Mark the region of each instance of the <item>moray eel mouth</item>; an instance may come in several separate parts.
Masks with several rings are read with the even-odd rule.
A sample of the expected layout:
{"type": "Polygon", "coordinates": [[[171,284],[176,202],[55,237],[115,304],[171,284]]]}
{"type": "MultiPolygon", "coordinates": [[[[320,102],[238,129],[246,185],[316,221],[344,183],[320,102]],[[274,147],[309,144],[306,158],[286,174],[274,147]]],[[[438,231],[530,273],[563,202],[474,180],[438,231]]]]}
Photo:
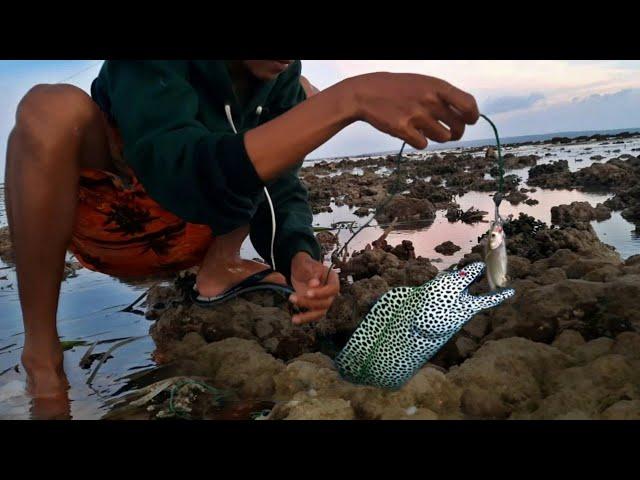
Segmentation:
{"type": "Polygon", "coordinates": [[[482,275],[486,269],[486,266],[484,262],[475,262],[457,270],[453,270],[451,273],[454,277],[458,288],[461,294],[468,294],[468,290],[471,285],[479,281],[482,277],[482,275]]]}

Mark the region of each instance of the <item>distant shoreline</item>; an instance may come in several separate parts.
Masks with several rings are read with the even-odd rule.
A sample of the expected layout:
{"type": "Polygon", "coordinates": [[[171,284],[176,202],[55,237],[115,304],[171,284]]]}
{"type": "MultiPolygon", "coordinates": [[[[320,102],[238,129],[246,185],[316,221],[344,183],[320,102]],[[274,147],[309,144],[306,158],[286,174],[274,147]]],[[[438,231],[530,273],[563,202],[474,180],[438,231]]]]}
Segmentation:
{"type": "MultiPolygon", "coordinates": [[[[573,139],[581,137],[591,137],[596,135],[605,136],[613,136],[625,133],[635,134],[640,133],[640,127],[633,128],[622,128],[606,130],[570,131],[548,133],[507,137],[501,138],[501,142],[504,146],[518,144],[531,144],[540,143],[551,140],[555,138],[566,138],[573,139]]],[[[426,151],[434,151],[473,148],[488,146],[494,146],[496,141],[492,138],[485,138],[485,139],[451,142],[446,144],[432,143],[427,147],[426,151]]],[[[373,156],[382,156],[397,153],[397,150],[389,150],[391,151],[372,152],[354,155],[344,155],[328,157],[307,158],[307,161],[330,160],[349,158],[359,158],[373,156]]],[[[421,152],[412,148],[407,148],[405,152],[421,152]]]]}

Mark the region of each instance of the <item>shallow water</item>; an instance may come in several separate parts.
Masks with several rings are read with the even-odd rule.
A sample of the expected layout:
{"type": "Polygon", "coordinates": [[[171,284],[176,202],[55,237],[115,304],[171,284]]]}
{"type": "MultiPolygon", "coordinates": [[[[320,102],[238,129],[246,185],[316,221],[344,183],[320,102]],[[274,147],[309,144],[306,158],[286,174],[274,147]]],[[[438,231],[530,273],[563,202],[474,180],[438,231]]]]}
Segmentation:
{"type": "MultiPolygon", "coordinates": [[[[134,386],[138,375],[154,371],[157,367],[152,358],[154,343],[147,334],[152,323],[141,315],[120,312],[158,279],[133,284],[125,283],[102,274],[81,269],[76,277],[67,279],[63,284],[58,314],[58,327],[62,340],[85,340],[87,345],[75,347],[65,352],[65,370],[71,384],[70,397],[71,416],[75,419],[100,418],[107,410],[105,400],[122,394],[134,386]],[[115,350],[112,357],[103,365],[90,388],[85,382],[92,371],[80,368],[78,363],[90,344],[97,341],[105,341],[96,347],[95,353],[103,353],[118,340],[134,336],[145,336],[115,350]]],[[[25,374],[19,362],[23,341],[23,331],[14,269],[0,269],[0,419],[30,418],[31,401],[24,393],[25,374]]],[[[476,242],[488,227],[487,223],[468,224],[448,222],[443,211],[438,211],[435,221],[410,229],[401,225],[389,234],[388,243],[395,244],[405,239],[412,240],[417,254],[438,261],[435,265],[442,269],[458,261],[476,242]],[[448,239],[463,248],[452,256],[441,256],[433,248],[448,239]]],[[[572,171],[592,164],[591,156],[602,155],[606,160],[625,153],[638,154],[630,149],[640,147],[640,139],[633,139],[621,144],[604,145],[600,142],[576,145],[541,145],[510,148],[505,151],[520,155],[552,153],[550,157],[542,157],[539,164],[566,158],[572,171]]],[[[574,201],[587,201],[595,206],[611,195],[575,191],[538,189],[529,197],[540,201],[538,205],[530,206],[522,203],[516,207],[505,201],[500,209],[503,216],[523,212],[549,223],[551,206],[574,201]]],[[[640,235],[633,232],[634,226],[614,211],[610,220],[592,223],[602,241],[616,247],[623,258],[640,252],[640,235]]],[[[364,223],[368,217],[355,217],[349,207],[332,205],[333,212],[314,215],[314,226],[328,226],[337,221],[354,221],[358,224],[364,223]]],[[[489,193],[471,192],[455,199],[464,210],[472,206],[490,212],[494,209],[492,199],[489,193]]],[[[380,236],[384,230],[375,221],[350,244],[350,251],[357,250],[380,236]]],[[[3,196],[4,192],[0,187],[0,225],[6,225],[3,196]]],[[[247,241],[242,252],[248,258],[259,256],[247,241]]],[[[528,169],[507,172],[519,174],[525,183],[528,169]]],[[[350,237],[349,230],[340,230],[341,243],[350,237]]],[[[362,169],[354,169],[352,173],[361,174],[362,169]]],[[[7,266],[0,261],[0,268],[7,266]]]]}

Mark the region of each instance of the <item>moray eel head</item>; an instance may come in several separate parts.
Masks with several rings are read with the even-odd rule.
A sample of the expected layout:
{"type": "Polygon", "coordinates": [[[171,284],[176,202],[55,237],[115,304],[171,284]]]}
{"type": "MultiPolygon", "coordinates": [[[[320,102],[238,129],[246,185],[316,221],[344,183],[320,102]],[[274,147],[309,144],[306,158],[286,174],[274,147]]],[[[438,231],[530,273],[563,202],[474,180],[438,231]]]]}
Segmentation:
{"type": "Polygon", "coordinates": [[[419,308],[415,320],[416,329],[424,336],[431,337],[438,337],[450,334],[458,330],[478,312],[498,305],[516,293],[513,289],[505,289],[485,295],[472,295],[468,293],[469,286],[480,278],[485,270],[485,264],[481,262],[475,262],[462,268],[442,273],[432,280],[421,287],[418,295],[419,308]]]}

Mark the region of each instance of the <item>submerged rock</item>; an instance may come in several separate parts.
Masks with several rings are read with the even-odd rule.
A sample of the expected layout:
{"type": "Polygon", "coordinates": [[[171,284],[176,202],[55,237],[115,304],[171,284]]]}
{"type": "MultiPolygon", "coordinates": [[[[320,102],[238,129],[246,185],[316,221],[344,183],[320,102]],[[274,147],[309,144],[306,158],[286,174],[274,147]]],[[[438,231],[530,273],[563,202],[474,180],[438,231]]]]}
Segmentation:
{"type": "Polygon", "coordinates": [[[465,223],[471,224],[484,221],[484,216],[488,214],[488,212],[479,210],[474,207],[471,207],[465,211],[462,210],[456,206],[453,206],[448,208],[446,216],[449,222],[455,222],[459,220],[465,223]]]}
{"type": "Polygon", "coordinates": [[[528,197],[526,194],[516,190],[514,190],[510,192],[503,198],[506,200],[510,202],[511,204],[516,205],[528,199],[528,197]]]}
{"type": "Polygon", "coordinates": [[[316,238],[321,247],[323,253],[325,254],[329,253],[338,242],[338,235],[333,233],[330,231],[321,231],[316,234],[316,238]]]}
{"type": "Polygon", "coordinates": [[[567,160],[559,160],[546,164],[537,165],[528,170],[529,177],[527,183],[530,185],[554,189],[570,188],[574,183],[574,178],[569,169],[567,160]]]}
{"type": "Polygon", "coordinates": [[[557,206],[551,207],[551,216],[553,224],[566,225],[573,225],[580,222],[588,222],[593,220],[602,221],[611,218],[611,210],[607,207],[599,203],[596,207],[592,207],[588,202],[579,202],[575,201],[568,205],[565,204],[557,206]]]}
{"type": "Polygon", "coordinates": [[[380,211],[376,212],[376,219],[380,222],[387,223],[397,219],[402,222],[422,220],[434,220],[436,208],[429,200],[413,198],[401,196],[396,196],[380,211]]]}
{"type": "Polygon", "coordinates": [[[436,185],[433,177],[429,183],[419,179],[412,183],[409,189],[410,195],[415,198],[428,200],[436,206],[436,208],[442,208],[451,203],[453,199],[454,193],[446,188],[441,186],[436,185]]]}
{"type": "Polygon", "coordinates": [[[10,265],[13,265],[15,261],[13,251],[10,234],[9,227],[5,226],[6,227],[0,227],[0,259],[4,262],[10,265]]]}
{"type": "Polygon", "coordinates": [[[444,255],[453,255],[453,254],[461,249],[462,248],[450,241],[445,241],[434,248],[435,251],[444,255]]]}
{"type": "Polygon", "coordinates": [[[507,249],[509,254],[516,255],[533,261],[552,256],[557,250],[566,249],[590,257],[601,257],[620,261],[620,258],[614,248],[601,242],[589,224],[582,224],[564,228],[548,227],[545,223],[523,213],[520,213],[518,218],[505,223],[504,227],[507,238],[507,249]]]}

